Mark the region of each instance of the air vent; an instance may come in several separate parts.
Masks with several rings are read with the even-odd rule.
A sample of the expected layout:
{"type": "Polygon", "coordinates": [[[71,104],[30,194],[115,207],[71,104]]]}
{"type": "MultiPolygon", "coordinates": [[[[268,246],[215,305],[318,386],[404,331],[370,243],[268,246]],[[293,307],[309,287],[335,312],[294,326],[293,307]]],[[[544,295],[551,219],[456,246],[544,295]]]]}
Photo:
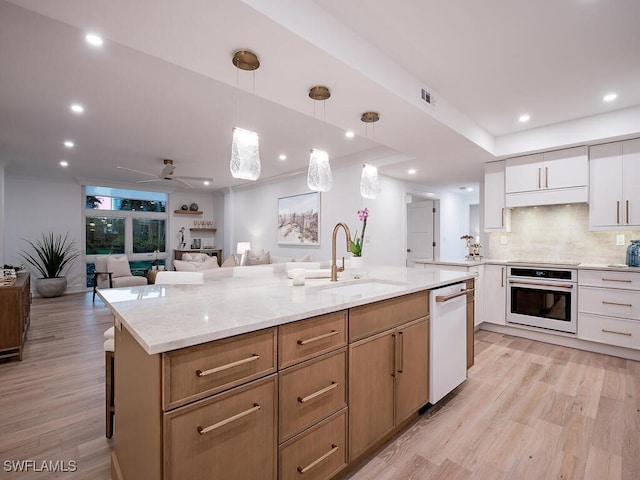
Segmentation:
{"type": "Polygon", "coordinates": [[[432,102],[431,98],[431,94],[423,88],[422,91],[422,98],[426,103],[431,104],[432,102]]]}

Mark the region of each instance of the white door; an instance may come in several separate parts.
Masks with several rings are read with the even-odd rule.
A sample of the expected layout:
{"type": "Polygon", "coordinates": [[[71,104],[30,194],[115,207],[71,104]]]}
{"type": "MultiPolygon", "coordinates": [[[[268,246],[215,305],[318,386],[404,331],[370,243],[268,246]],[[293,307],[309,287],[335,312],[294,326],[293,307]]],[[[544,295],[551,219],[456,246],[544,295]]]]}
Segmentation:
{"type": "Polygon", "coordinates": [[[506,193],[514,193],[535,191],[540,190],[543,186],[542,180],[543,154],[536,154],[522,157],[511,158],[506,160],[505,175],[505,189],[506,193]]]}
{"type": "Polygon", "coordinates": [[[505,231],[505,161],[499,161],[485,164],[484,206],[485,218],[485,231],[490,230],[505,231]]]}
{"type": "Polygon", "coordinates": [[[622,146],[623,164],[623,191],[624,195],[621,215],[622,223],[629,226],[637,227],[640,223],[640,188],[637,181],[640,177],[640,139],[633,139],[635,140],[624,141],[622,146]]]}
{"type": "Polygon", "coordinates": [[[568,188],[588,185],[589,175],[589,165],[588,161],[587,150],[585,146],[581,146],[552,152],[547,152],[543,154],[544,162],[544,170],[541,176],[542,188],[568,188]]]}
{"type": "Polygon", "coordinates": [[[621,215],[621,207],[623,184],[622,147],[620,142],[590,146],[590,188],[589,221],[590,227],[617,227],[623,219],[621,215]]]}
{"type": "Polygon", "coordinates": [[[423,259],[434,260],[434,203],[431,199],[407,204],[407,266],[413,266],[413,260],[418,258],[423,259]]]}

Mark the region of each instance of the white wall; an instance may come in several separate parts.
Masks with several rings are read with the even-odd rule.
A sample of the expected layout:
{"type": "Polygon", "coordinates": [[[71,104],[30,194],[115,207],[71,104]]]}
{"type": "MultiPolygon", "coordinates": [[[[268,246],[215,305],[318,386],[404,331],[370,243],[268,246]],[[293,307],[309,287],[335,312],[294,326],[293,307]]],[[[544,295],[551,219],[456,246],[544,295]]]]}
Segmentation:
{"type": "Polygon", "coordinates": [[[5,244],[5,217],[4,213],[5,209],[5,176],[4,165],[0,162],[0,212],[2,212],[2,215],[0,215],[0,266],[5,264],[5,244]]]}
{"type": "MultiPolygon", "coordinates": [[[[330,191],[321,194],[320,231],[320,247],[308,247],[278,246],[276,229],[278,197],[301,194],[309,192],[304,174],[277,181],[260,183],[248,187],[229,189],[225,195],[225,251],[234,251],[237,241],[250,241],[252,250],[266,249],[276,256],[298,258],[309,252],[318,260],[327,260],[331,258],[331,243],[333,228],[339,222],[346,222],[353,236],[356,230],[361,231],[361,225],[356,212],[365,207],[369,208],[370,214],[367,226],[363,256],[368,263],[404,266],[406,259],[406,210],[407,192],[418,193],[419,187],[381,175],[381,193],[374,201],[360,197],[359,186],[362,168],[360,164],[341,168],[333,168],[334,184],[330,191]]],[[[442,194],[441,204],[445,214],[441,216],[443,224],[441,230],[442,234],[441,257],[448,254],[451,258],[464,256],[464,242],[459,239],[464,233],[462,218],[465,205],[461,196],[453,194],[442,194]]],[[[337,257],[347,256],[343,231],[339,232],[337,257]]]]}
{"type": "MultiPolygon", "coordinates": [[[[17,265],[25,263],[18,255],[18,251],[25,250],[30,251],[30,247],[22,238],[32,241],[41,238],[43,233],[52,232],[64,235],[69,231],[69,238],[75,241],[78,248],[82,248],[82,188],[77,182],[38,177],[22,176],[6,174],[5,185],[5,206],[4,210],[5,224],[5,262],[17,265]]],[[[84,262],[76,261],[64,272],[68,283],[68,292],[80,291],[84,289],[84,262]]],[[[32,270],[32,279],[39,278],[38,273],[32,270]]],[[[35,282],[31,281],[34,289],[35,282]]]]}

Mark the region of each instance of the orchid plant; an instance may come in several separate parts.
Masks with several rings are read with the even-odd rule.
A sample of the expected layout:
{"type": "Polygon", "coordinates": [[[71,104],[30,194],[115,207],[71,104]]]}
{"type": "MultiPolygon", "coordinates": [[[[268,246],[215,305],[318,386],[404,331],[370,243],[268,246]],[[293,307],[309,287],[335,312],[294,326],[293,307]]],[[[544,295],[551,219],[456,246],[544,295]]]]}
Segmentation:
{"type": "Polygon", "coordinates": [[[362,257],[362,250],[364,241],[364,237],[369,213],[368,207],[358,211],[359,220],[363,222],[362,230],[359,238],[357,230],[356,231],[353,240],[351,240],[350,245],[353,256],[358,257],[362,257]]]}

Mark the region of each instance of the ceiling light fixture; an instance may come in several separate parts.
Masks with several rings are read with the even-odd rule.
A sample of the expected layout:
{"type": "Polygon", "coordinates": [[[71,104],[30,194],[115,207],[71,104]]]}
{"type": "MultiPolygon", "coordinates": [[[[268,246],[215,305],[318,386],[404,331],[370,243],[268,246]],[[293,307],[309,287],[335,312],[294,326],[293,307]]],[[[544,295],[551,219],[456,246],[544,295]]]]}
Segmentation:
{"type": "Polygon", "coordinates": [[[206,186],[209,186],[210,184],[210,182],[209,181],[205,181],[202,183],[206,186]]]}
{"type": "MultiPolygon", "coordinates": [[[[365,164],[361,173],[360,192],[363,198],[374,199],[378,196],[381,190],[378,175],[377,167],[372,165],[365,164]]],[[[378,113],[374,112],[366,112],[361,115],[361,121],[365,123],[365,136],[368,140],[368,124],[372,123],[372,140],[374,140],[375,132],[375,124],[380,118],[378,113]]]]}
{"type": "Polygon", "coordinates": [[[530,115],[528,114],[523,114],[518,118],[519,122],[524,123],[529,121],[530,119],[530,115]]]}
{"type": "Polygon", "coordinates": [[[284,161],[288,158],[287,157],[285,154],[281,154],[280,156],[279,154],[279,160],[284,161]]]}
{"type": "Polygon", "coordinates": [[[415,175],[417,173],[416,169],[415,169],[412,168],[407,171],[409,175],[415,175]]]}
{"type": "Polygon", "coordinates": [[[608,93],[603,97],[603,101],[608,102],[615,101],[613,100],[617,99],[617,94],[615,93],[608,93]]]}
{"type": "Polygon", "coordinates": [[[353,131],[346,131],[345,134],[346,137],[349,138],[354,138],[355,134],[353,131]]]}
{"type": "Polygon", "coordinates": [[[63,167],[68,167],[69,164],[68,163],[66,160],[63,160],[59,162],[59,165],[63,167]]]}
{"type": "MultiPolygon", "coordinates": [[[[330,190],[333,184],[332,174],[328,154],[325,150],[321,150],[313,147],[310,152],[310,156],[307,179],[308,187],[313,191],[325,192],[330,190]]],[[[328,88],[323,86],[315,86],[310,89],[309,93],[309,97],[315,101],[323,101],[323,122],[326,122],[325,114],[326,110],[325,102],[330,96],[330,92],[328,88]]],[[[314,104],[314,121],[315,119],[315,102],[314,104]]]]}
{"type": "Polygon", "coordinates": [[[90,45],[94,46],[99,47],[103,45],[103,39],[99,36],[95,34],[90,34],[85,35],[85,39],[90,45]]]}
{"type": "MultiPolygon", "coordinates": [[[[259,178],[261,171],[259,148],[259,139],[257,133],[249,130],[244,129],[237,127],[233,127],[232,152],[230,164],[230,169],[233,177],[235,178],[251,180],[255,181],[259,178]]],[[[256,54],[248,50],[237,50],[233,56],[232,61],[237,70],[238,80],[239,78],[239,70],[251,71],[254,72],[254,95],[255,93],[255,71],[259,68],[260,64],[256,54]]]]}
{"type": "Polygon", "coordinates": [[[72,104],[70,107],[71,111],[75,113],[79,114],[84,112],[84,108],[82,105],[78,104],[72,104]]]}
{"type": "Polygon", "coordinates": [[[74,142],[70,140],[66,140],[65,142],[64,140],[64,146],[68,148],[73,148],[75,146],[74,142]]]}

